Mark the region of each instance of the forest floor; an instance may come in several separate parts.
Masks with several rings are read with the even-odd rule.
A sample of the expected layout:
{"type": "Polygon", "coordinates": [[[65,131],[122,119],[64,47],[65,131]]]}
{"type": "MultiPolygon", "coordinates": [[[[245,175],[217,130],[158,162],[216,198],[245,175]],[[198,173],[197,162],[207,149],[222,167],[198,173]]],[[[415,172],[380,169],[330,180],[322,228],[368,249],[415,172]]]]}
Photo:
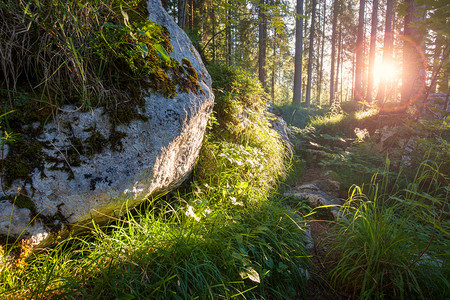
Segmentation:
{"type": "MultiPolygon", "coordinates": [[[[314,246],[308,250],[312,263],[311,267],[309,271],[311,277],[306,288],[306,299],[316,300],[343,299],[349,299],[350,295],[346,295],[341,292],[336,290],[330,283],[328,277],[333,265],[333,257],[327,255],[327,245],[330,244],[333,231],[332,225],[334,221],[329,214],[325,214],[319,210],[319,213],[308,218],[308,225],[312,242],[314,246]]],[[[296,180],[289,184],[291,190],[303,185],[312,184],[318,181],[326,182],[336,180],[325,174],[327,171],[313,163],[307,163],[302,175],[296,180]]],[[[335,195],[343,200],[347,197],[347,191],[337,190],[335,195]]]]}
{"type": "Polygon", "coordinates": [[[295,162],[293,174],[286,182],[286,197],[294,196],[288,201],[291,207],[305,205],[312,208],[312,213],[305,213],[305,219],[312,242],[308,249],[311,261],[305,299],[354,299],[366,292],[375,298],[381,295],[390,295],[394,298],[416,295],[424,299],[442,299],[448,289],[448,270],[445,266],[448,247],[448,234],[435,228],[447,228],[448,224],[443,216],[447,214],[448,200],[448,127],[439,118],[424,118],[419,122],[412,117],[395,118],[381,128],[379,114],[369,111],[359,115],[334,115],[314,118],[310,125],[298,124],[293,130],[292,140],[295,151],[295,162]],[[327,193],[325,204],[317,204],[315,198],[327,193]],[[329,204],[337,204],[330,212],[329,204]],[[396,286],[396,279],[403,285],[396,286]]]}
{"type": "Polygon", "coordinates": [[[331,264],[330,259],[332,258],[326,256],[327,250],[325,245],[331,241],[329,235],[331,232],[330,220],[312,220],[309,224],[311,232],[311,236],[314,244],[313,248],[309,250],[312,262],[312,267],[310,270],[311,278],[308,282],[306,289],[306,299],[328,300],[329,299],[348,299],[349,297],[340,293],[329,283],[328,278],[329,271],[331,270],[331,264]]]}

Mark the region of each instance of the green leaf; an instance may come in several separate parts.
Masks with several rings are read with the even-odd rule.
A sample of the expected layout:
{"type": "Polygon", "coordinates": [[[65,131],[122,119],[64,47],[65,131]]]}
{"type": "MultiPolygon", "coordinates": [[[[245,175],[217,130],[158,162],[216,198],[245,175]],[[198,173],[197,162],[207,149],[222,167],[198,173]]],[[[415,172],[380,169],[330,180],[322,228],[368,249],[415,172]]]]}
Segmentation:
{"type": "Polygon", "coordinates": [[[251,267],[248,267],[244,272],[240,272],[240,275],[242,279],[248,278],[254,282],[259,283],[260,283],[260,278],[259,274],[256,270],[251,267]]]}
{"type": "Polygon", "coordinates": [[[163,46],[159,44],[154,44],[153,46],[157,52],[159,58],[165,62],[169,62],[170,61],[170,57],[169,55],[163,46]]]}
{"type": "Polygon", "coordinates": [[[146,44],[141,42],[136,45],[139,47],[139,48],[141,52],[142,57],[145,58],[148,56],[149,52],[149,50],[146,44]]]}
{"type": "Polygon", "coordinates": [[[244,189],[248,188],[249,184],[248,182],[244,181],[245,182],[240,182],[235,185],[235,188],[238,189],[244,189]]]}
{"type": "Polygon", "coordinates": [[[137,27],[136,31],[143,36],[147,36],[145,32],[138,28],[137,27]]]}

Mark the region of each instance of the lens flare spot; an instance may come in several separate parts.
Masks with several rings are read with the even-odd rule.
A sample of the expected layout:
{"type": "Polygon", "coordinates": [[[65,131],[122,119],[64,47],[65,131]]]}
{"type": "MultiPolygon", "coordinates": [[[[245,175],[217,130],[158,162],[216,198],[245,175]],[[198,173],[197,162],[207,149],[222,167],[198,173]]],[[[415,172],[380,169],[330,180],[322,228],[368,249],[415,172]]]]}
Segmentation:
{"type": "Polygon", "coordinates": [[[395,64],[391,62],[380,62],[375,64],[374,71],[374,78],[376,83],[379,83],[383,81],[385,82],[389,82],[398,79],[401,73],[400,72],[400,68],[395,64]]]}

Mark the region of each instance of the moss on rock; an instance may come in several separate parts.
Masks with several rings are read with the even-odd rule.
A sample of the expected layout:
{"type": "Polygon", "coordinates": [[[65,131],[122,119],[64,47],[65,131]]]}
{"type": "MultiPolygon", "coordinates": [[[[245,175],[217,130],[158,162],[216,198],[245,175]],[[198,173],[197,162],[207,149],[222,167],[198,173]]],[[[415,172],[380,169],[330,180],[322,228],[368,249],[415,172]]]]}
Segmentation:
{"type": "Polygon", "coordinates": [[[41,143],[32,139],[30,140],[20,139],[9,146],[9,153],[6,159],[4,159],[4,181],[9,187],[14,179],[27,179],[29,175],[34,169],[38,169],[43,173],[44,165],[42,150],[43,147],[41,143]]]}
{"type": "Polygon", "coordinates": [[[10,67],[6,66],[4,79],[0,79],[0,84],[17,88],[13,91],[0,91],[0,104],[8,110],[26,110],[29,104],[23,107],[20,103],[27,98],[34,99],[39,109],[30,108],[35,111],[36,120],[43,122],[59,107],[65,104],[74,104],[86,110],[102,106],[117,124],[127,124],[138,116],[137,107],[141,106],[149,90],[160,93],[170,98],[177,94],[177,85],[184,91],[196,92],[198,88],[196,72],[190,65],[183,62],[187,70],[178,67],[180,63],[169,57],[172,47],[167,29],[147,19],[149,14],[146,0],[113,0],[107,4],[96,2],[81,5],[80,0],[58,1],[42,0],[40,5],[33,2],[25,8],[19,3],[0,4],[3,13],[7,16],[9,21],[0,21],[0,40],[6,40],[11,46],[11,50],[16,53],[12,61],[5,61],[10,67]],[[11,26],[18,26],[21,31],[24,21],[30,26],[25,35],[10,36],[11,26]],[[33,47],[42,41],[46,41],[46,45],[37,51],[33,47]],[[66,26],[48,28],[48,24],[64,23],[66,26]],[[67,4],[72,7],[74,11],[67,12],[67,4]],[[83,18],[72,18],[79,15],[83,18]],[[21,75],[19,80],[15,74],[21,75]],[[24,44],[24,39],[30,42],[24,44]],[[83,35],[76,34],[83,31],[83,35]]]}

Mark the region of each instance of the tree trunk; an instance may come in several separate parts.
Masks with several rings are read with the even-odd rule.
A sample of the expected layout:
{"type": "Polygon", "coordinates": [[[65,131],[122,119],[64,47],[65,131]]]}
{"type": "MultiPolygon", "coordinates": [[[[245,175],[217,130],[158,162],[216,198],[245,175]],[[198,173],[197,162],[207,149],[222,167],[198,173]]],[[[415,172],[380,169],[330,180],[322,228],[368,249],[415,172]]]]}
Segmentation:
{"type": "Polygon", "coordinates": [[[187,0],[178,0],[178,25],[179,27],[184,29],[185,25],[186,16],[186,12],[187,0]]]}
{"type": "Polygon", "coordinates": [[[323,6],[322,31],[322,36],[321,41],[322,39],[320,57],[319,68],[319,72],[318,91],[318,102],[320,105],[321,101],[321,95],[323,79],[323,66],[324,50],[325,38],[326,10],[326,1],[323,2],[323,6]]]}
{"type": "MultiPolygon", "coordinates": [[[[393,6],[393,0],[387,0],[386,8],[385,31],[384,35],[383,56],[383,64],[388,65],[392,63],[393,55],[393,43],[392,28],[393,6]]],[[[377,101],[381,104],[385,101],[386,93],[386,87],[387,83],[385,78],[383,76],[381,79],[377,96],[377,101]]]]}
{"type": "Polygon", "coordinates": [[[227,19],[228,23],[226,31],[227,50],[227,54],[226,59],[227,65],[231,65],[232,55],[232,43],[231,24],[231,10],[229,9],[227,9],[227,19]]]}
{"type": "Polygon", "coordinates": [[[378,0],[373,0],[372,12],[371,31],[370,45],[369,60],[368,81],[367,86],[367,94],[366,98],[369,103],[372,102],[372,97],[374,78],[374,71],[376,51],[377,28],[378,24],[378,0]]]}
{"type": "Polygon", "coordinates": [[[331,50],[331,60],[330,81],[330,99],[329,106],[333,105],[335,96],[334,86],[335,76],[335,65],[336,43],[336,38],[337,20],[339,3],[338,0],[334,0],[333,11],[332,29],[331,50]]]}
{"type": "Polygon", "coordinates": [[[271,99],[272,103],[275,103],[275,81],[276,63],[276,58],[277,40],[277,33],[276,28],[274,28],[273,43],[273,56],[272,67],[271,86],[271,99]]]}
{"type": "MultiPolygon", "coordinates": [[[[344,80],[343,79],[343,71],[344,59],[344,55],[343,51],[344,51],[342,43],[343,43],[343,39],[341,38],[340,37],[341,43],[340,59],[341,63],[340,64],[340,79],[341,77],[340,84],[340,103],[344,102],[343,101],[343,90],[344,92],[343,84],[344,80]]],[[[342,31],[341,29],[341,33],[342,35],[342,31]]]]}
{"type": "Polygon", "coordinates": [[[306,96],[306,106],[310,108],[311,102],[311,92],[312,70],[312,64],[314,57],[314,44],[315,26],[316,4],[316,0],[312,0],[312,14],[311,21],[310,38],[309,49],[308,70],[308,74],[306,96]]]}
{"type": "MultiPolygon", "coordinates": [[[[340,65],[341,61],[342,49],[342,24],[339,25],[338,45],[338,54],[336,70],[335,76],[334,89],[334,94],[336,95],[338,93],[339,75],[340,65]]],[[[336,96],[335,96],[334,97],[334,101],[337,101],[336,96]]],[[[342,101],[342,100],[343,99],[339,100],[342,101]]],[[[342,77],[341,80],[342,82],[342,77]]]]}
{"type": "MultiPolygon", "coordinates": [[[[435,92],[438,92],[449,93],[449,81],[450,65],[447,63],[443,65],[442,70],[440,75],[438,72],[438,76],[436,88],[435,92]]],[[[441,61],[446,62],[448,59],[448,53],[446,53],[446,48],[448,45],[448,43],[446,47],[445,43],[445,37],[443,36],[438,36],[436,39],[435,51],[437,56],[437,61],[441,61]]]]}
{"type": "Polygon", "coordinates": [[[214,6],[214,0],[211,0],[211,5],[210,14],[212,26],[212,62],[215,63],[216,59],[216,45],[215,41],[216,31],[216,20],[214,6]]]}
{"type": "Polygon", "coordinates": [[[403,46],[403,54],[402,87],[401,96],[402,104],[413,103],[422,93],[425,86],[425,71],[421,55],[420,53],[423,46],[423,35],[419,32],[418,28],[412,24],[423,19],[417,13],[417,4],[412,0],[404,0],[408,4],[407,11],[404,22],[404,30],[405,40],[403,46]]]}
{"type": "Polygon", "coordinates": [[[355,55],[356,57],[355,76],[354,99],[357,101],[363,101],[363,67],[364,51],[363,46],[364,40],[364,18],[365,4],[365,0],[360,0],[359,15],[357,35],[356,48],[355,55]]]}
{"type": "Polygon", "coordinates": [[[193,31],[194,25],[194,0],[189,0],[189,7],[190,13],[189,24],[189,28],[192,32],[193,31]]]}
{"type": "Polygon", "coordinates": [[[264,6],[265,4],[265,0],[260,0],[260,4],[259,11],[258,16],[259,14],[259,51],[258,68],[259,80],[261,83],[263,88],[266,89],[266,59],[267,37],[267,19],[264,6]]]}
{"type": "Polygon", "coordinates": [[[356,54],[352,55],[352,77],[351,84],[352,82],[351,91],[353,97],[352,97],[354,100],[355,81],[355,68],[356,70],[355,64],[356,66],[355,62],[356,58],[355,60],[355,55],[356,54]]]}
{"type": "Polygon", "coordinates": [[[303,43],[303,17],[297,16],[299,15],[303,15],[303,0],[297,0],[297,6],[296,10],[297,14],[296,19],[296,32],[295,51],[294,80],[293,103],[296,104],[300,104],[302,99],[302,65],[303,43]]]}

